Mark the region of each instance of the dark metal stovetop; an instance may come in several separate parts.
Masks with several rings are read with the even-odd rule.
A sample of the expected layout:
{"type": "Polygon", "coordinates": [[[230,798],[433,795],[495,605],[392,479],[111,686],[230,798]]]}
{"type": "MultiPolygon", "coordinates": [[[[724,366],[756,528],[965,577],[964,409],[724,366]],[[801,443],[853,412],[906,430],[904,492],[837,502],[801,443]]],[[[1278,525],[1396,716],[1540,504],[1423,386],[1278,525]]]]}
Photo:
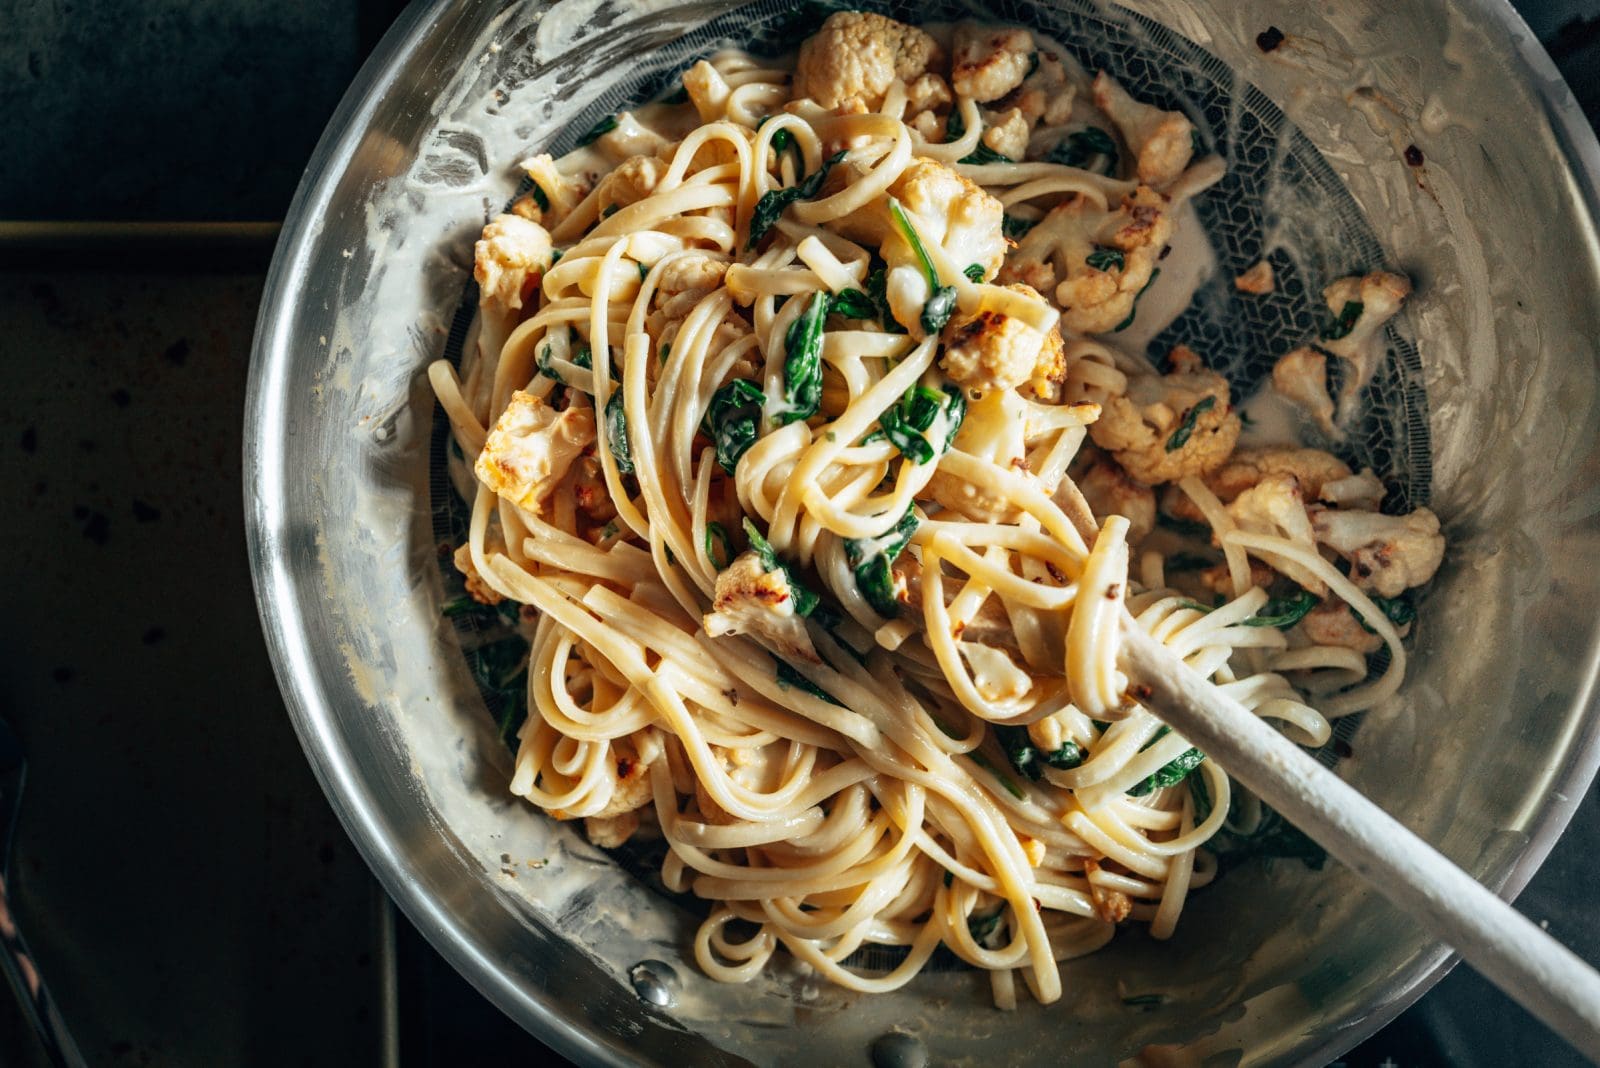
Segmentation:
{"type": "MultiPolygon", "coordinates": [[[[282,708],[257,625],[243,543],[239,479],[243,393],[256,305],[278,220],[322,126],[363,57],[401,6],[393,0],[299,7],[242,1],[37,4],[20,3],[0,21],[0,338],[0,500],[9,514],[0,534],[7,611],[0,613],[0,708],[28,749],[30,773],[9,887],[12,903],[79,1046],[91,1065],[459,1065],[501,1060],[562,1064],[467,986],[386,903],[316,786],[282,708]]],[[[1521,1010],[1469,971],[1459,968],[1404,1016],[1341,1062],[1363,1068],[1581,1063],[1521,1010]]],[[[1589,882],[1600,843],[1600,800],[1592,794],[1518,906],[1591,961],[1600,961],[1600,923],[1589,882]]],[[[1524,0],[1520,5],[1590,111],[1600,118],[1600,0],[1524,0]]],[[[8,994],[0,989],[0,1066],[46,1064],[8,994]]]]}

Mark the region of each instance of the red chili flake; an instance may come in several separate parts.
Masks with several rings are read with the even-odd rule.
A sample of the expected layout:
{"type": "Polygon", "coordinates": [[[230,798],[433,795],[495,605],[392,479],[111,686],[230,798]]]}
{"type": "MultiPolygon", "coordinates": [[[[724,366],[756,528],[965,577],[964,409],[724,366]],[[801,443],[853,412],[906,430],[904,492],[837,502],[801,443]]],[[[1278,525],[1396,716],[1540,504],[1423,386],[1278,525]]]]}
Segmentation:
{"type": "Polygon", "coordinates": [[[1275,26],[1269,26],[1269,28],[1256,36],[1256,46],[1264,53],[1270,53],[1280,46],[1286,38],[1284,33],[1275,26]]]}
{"type": "Polygon", "coordinates": [[[1409,144],[1404,151],[1404,158],[1406,163],[1412,167],[1419,167],[1423,165],[1424,161],[1424,155],[1420,148],[1414,144],[1409,144]]]}

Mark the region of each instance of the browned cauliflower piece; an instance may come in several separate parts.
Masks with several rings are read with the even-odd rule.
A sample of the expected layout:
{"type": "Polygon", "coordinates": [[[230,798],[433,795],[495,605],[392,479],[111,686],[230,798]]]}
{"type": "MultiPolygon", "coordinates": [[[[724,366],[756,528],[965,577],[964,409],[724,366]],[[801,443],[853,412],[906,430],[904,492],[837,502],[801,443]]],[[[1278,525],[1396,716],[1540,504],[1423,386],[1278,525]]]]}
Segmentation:
{"type": "Polygon", "coordinates": [[[939,110],[947,108],[954,103],[954,97],[946,81],[936,74],[926,72],[907,85],[907,114],[914,114],[918,112],[939,110]]]}
{"type": "Polygon", "coordinates": [[[472,558],[469,544],[464,543],[453,554],[453,564],[464,577],[466,591],[473,600],[483,605],[494,605],[504,600],[501,594],[488,585],[477,570],[472,558]]]}
{"type": "MultiPolygon", "coordinates": [[[[1058,329],[1043,333],[1017,318],[980,306],[975,312],[954,314],[942,332],[943,350],[939,364],[955,382],[969,388],[981,390],[1009,390],[1027,383],[1047,386],[1060,377],[1064,366],[1063,348],[1058,329]]],[[[1025,285],[1015,285],[1010,288],[1041,300],[1037,293],[1025,285]]]]}
{"type": "Polygon", "coordinates": [[[931,111],[923,111],[917,113],[907,120],[907,125],[914,130],[928,143],[939,143],[944,140],[946,128],[946,119],[937,115],[931,111]]]}
{"type": "Polygon", "coordinates": [[[1325,481],[1315,495],[1320,501],[1351,510],[1377,511],[1386,495],[1386,488],[1370,468],[1348,477],[1325,481]]]}
{"type": "Polygon", "coordinates": [[[1022,84],[1032,66],[1035,47],[1031,32],[1017,27],[999,27],[972,22],[960,22],[953,30],[953,55],[951,81],[956,93],[970,97],[981,103],[998,100],[1022,84]]]}
{"type": "Polygon", "coordinates": [[[712,611],[703,617],[702,623],[707,634],[712,637],[743,633],[758,638],[781,656],[820,663],[802,618],[795,610],[794,598],[785,573],[781,568],[767,572],[758,553],[746,551],[716,577],[712,611]]]}
{"type": "Polygon", "coordinates": [[[726,261],[702,254],[690,254],[677,257],[663,267],[658,281],[658,292],[664,295],[671,296],[693,291],[702,296],[721,284],[729,265],[726,261]]]}
{"type": "Polygon", "coordinates": [[[1101,523],[1110,515],[1121,515],[1130,521],[1126,540],[1134,546],[1154,529],[1156,514],[1156,500],[1152,488],[1133,480],[1118,464],[1102,457],[1073,478],[1097,521],[1101,523]]]}
{"type": "MultiPolygon", "coordinates": [[[[1004,212],[998,200],[947,166],[919,158],[890,187],[924,244],[940,245],[949,259],[961,268],[974,264],[982,267],[985,278],[993,278],[1003,265],[1008,245],[1002,229],[1004,212]]],[[[884,239],[880,249],[889,268],[886,287],[890,309],[896,320],[920,337],[920,312],[931,294],[926,276],[911,246],[885,218],[876,220],[884,239]]],[[[865,219],[856,225],[865,230],[865,219]]]]}
{"type": "Polygon", "coordinates": [[[636,155],[627,159],[603,178],[597,188],[597,204],[602,211],[611,206],[624,207],[644,199],[652,193],[667,169],[667,164],[654,156],[636,155]]]}
{"type": "Polygon", "coordinates": [[[928,143],[942,143],[946,135],[946,118],[938,113],[947,111],[955,100],[945,80],[936,74],[928,73],[920,76],[907,87],[907,102],[905,111],[907,124],[917,130],[928,143]]]}
{"type": "Polygon", "coordinates": [[[592,844],[600,848],[615,849],[625,844],[640,827],[640,818],[637,811],[629,811],[607,817],[586,817],[584,825],[585,835],[592,844]]]}
{"type": "Polygon", "coordinates": [[[937,41],[922,30],[873,13],[846,11],[830,15],[815,34],[801,45],[794,78],[794,97],[811,99],[828,109],[855,102],[874,110],[880,105],[892,81],[898,78],[910,85],[942,57],[937,41]]]}
{"type": "MultiPolygon", "coordinates": [[[[1002,230],[1004,211],[1000,202],[977,185],[945,165],[919,158],[908,167],[890,188],[914,222],[922,239],[939,244],[953,261],[963,266],[977,264],[983,267],[985,278],[992,278],[1003,265],[1008,246],[1002,230]]],[[[908,259],[890,262],[910,262],[911,250],[896,234],[885,254],[897,245],[908,259]]]]}
{"type": "Polygon", "coordinates": [[[1133,905],[1130,897],[1122,891],[1105,886],[1093,877],[1100,871],[1100,863],[1095,859],[1091,858],[1084,861],[1085,876],[1089,883],[1091,900],[1100,919],[1106,924],[1116,924],[1125,921],[1131,914],[1133,905]]]}
{"type": "Polygon", "coordinates": [[[630,111],[622,111],[615,116],[616,125],[593,142],[593,147],[614,164],[619,164],[634,156],[653,156],[670,144],[665,137],[639,122],[630,111]]]}
{"type": "Polygon", "coordinates": [[[474,248],[474,276],[480,286],[480,304],[484,311],[504,314],[520,310],[526,298],[551,263],[552,245],[550,236],[543,226],[515,214],[503,214],[494,218],[484,229],[474,248]]]}
{"type": "Polygon", "coordinates": [[[544,209],[539,205],[538,198],[530,191],[514,200],[507,211],[511,214],[537,224],[542,224],[544,220],[544,209]]]}
{"type": "Polygon", "coordinates": [[[1234,285],[1238,291],[1252,295],[1267,295],[1275,290],[1275,272],[1270,262],[1264,259],[1259,261],[1234,278],[1234,285]]]}
{"type": "Polygon", "coordinates": [[[1146,186],[1140,186],[1122,200],[1114,211],[1103,212],[1088,198],[1071,194],[1020,240],[1000,279],[1022,281],[1053,294],[1061,308],[1063,326],[1076,333],[1103,333],[1113,331],[1133,313],[1136,297],[1150,281],[1159,255],[1172,233],[1167,197],[1146,186]]]}
{"type": "Polygon", "coordinates": [[[587,184],[578,178],[564,175],[557,166],[553,157],[546,152],[521,160],[519,165],[544,196],[549,205],[548,209],[539,209],[540,215],[535,217],[525,209],[516,214],[554,228],[565,218],[587,193],[587,184]]]}
{"type": "Polygon", "coordinates": [[[1336,280],[1323,290],[1323,296],[1335,319],[1335,326],[1324,333],[1319,343],[1323,350],[1347,362],[1338,402],[1340,422],[1348,418],[1360,390],[1364,387],[1383,356],[1382,329],[1401,309],[1412,288],[1407,276],[1376,270],[1363,276],[1349,276],[1336,280]]]}
{"type": "Polygon", "coordinates": [[[985,112],[986,126],[981,137],[982,143],[995,152],[1012,160],[1022,160],[1026,153],[1030,132],[1030,128],[1020,109],[1013,107],[1004,112],[985,112]]]}
{"type": "Polygon", "coordinates": [[[707,61],[701,60],[693,65],[682,77],[683,88],[695,107],[702,123],[716,121],[725,115],[732,88],[717,70],[707,61]]]}
{"type": "Polygon", "coordinates": [[[1108,115],[1135,156],[1137,177],[1141,182],[1157,186],[1168,185],[1181,175],[1193,156],[1193,124],[1180,112],[1163,110],[1134,100],[1117,82],[1102,71],[1095,78],[1091,90],[1095,106],[1108,115]]]}
{"type": "Polygon", "coordinates": [[[586,408],[570,408],[558,413],[537,397],[518,390],[487,436],[486,443],[475,464],[476,475],[489,489],[512,503],[538,515],[546,498],[555,489],[579,455],[596,440],[593,410],[586,408]]]}
{"type": "MultiPolygon", "coordinates": [[[[1010,389],[995,389],[968,403],[967,413],[955,441],[955,447],[963,452],[986,459],[1007,470],[1025,470],[1026,443],[1025,438],[1026,403],[1010,389]]],[[[942,470],[936,470],[924,492],[941,505],[977,522],[1009,522],[1019,514],[1006,494],[988,486],[976,485],[942,470]]]]}
{"type": "Polygon", "coordinates": [[[1384,645],[1383,640],[1362,626],[1345,602],[1327,599],[1318,604],[1299,624],[1298,631],[1315,644],[1347,648],[1363,655],[1374,653],[1384,645]]]}
{"type": "Polygon", "coordinates": [[[1292,351],[1279,358],[1274,366],[1271,379],[1274,390],[1302,409],[1324,433],[1334,437],[1338,434],[1334,421],[1334,404],[1328,392],[1326,374],[1326,358],[1312,348],[1304,347],[1292,351]]]}
{"type": "MultiPolygon", "coordinates": [[[[1313,528],[1299,481],[1292,474],[1277,473],[1264,476],[1254,485],[1240,493],[1227,507],[1228,515],[1240,530],[1284,538],[1297,543],[1313,555],[1317,551],[1313,528]]],[[[1326,584],[1313,572],[1297,562],[1277,554],[1260,553],[1270,566],[1320,598],[1327,593],[1326,584]]]]}
{"type": "Polygon", "coordinates": [[[1041,50],[1039,54],[1039,66],[1025,79],[1013,102],[1030,126],[1059,126],[1067,122],[1071,114],[1076,88],[1059,58],[1052,52],[1041,50]]]}
{"type": "Polygon", "coordinates": [[[1317,507],[1311,511],[1316,540],[1351,562],[1351,579],[1360,587],[1386,597],[1397,597],[1407,589],[1422,585],[1431,579],[1442,561],[1445,545],[1438,518],[1431,510],[1422,507],[1405,516],[1391,516],[1373,512],[1337,510],[1317,507]]]}
{"type": "Polygon", "coordinates": [[[1335,456],[1319,449],[1295,447],[1257,447],[1237,450],[1227,462],[1205,478],[1206,485],[1225,503],[1233,500],[1241,493],[1272,475],[1285,474],[1294,476],[1307,500],[1318,500],[1324,484],[1351,476],[1350,468],[1335,456]]]}
{"type": "Polygon", "coordinates": [[[1224,463],[1232,451],[1243,426],[1232,408],[1228,383],[1222,376],[1199,367],[1198,358],[1186,350],[1173,350],[1174,371],[1164,376],[1144,375],[1129,377],[1127,394],[1107,399],[1100,419],[1090,426],[1090,436],[1099,447],[1109,452],[1136,481],[1149,485],[1178,480],[1189,475],[1207,475],[1224,463]]]}

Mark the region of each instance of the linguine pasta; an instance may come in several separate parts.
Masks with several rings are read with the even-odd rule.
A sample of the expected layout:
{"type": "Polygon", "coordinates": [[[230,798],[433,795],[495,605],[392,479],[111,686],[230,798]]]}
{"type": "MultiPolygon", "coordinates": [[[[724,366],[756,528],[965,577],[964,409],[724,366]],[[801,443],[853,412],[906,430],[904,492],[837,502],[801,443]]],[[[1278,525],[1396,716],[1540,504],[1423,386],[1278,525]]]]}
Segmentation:
{"type": "MultiPolygon", "coordinates": [[[[528,646],[526,718],[517,734],[513,792],[610,847],[642,834],[665,839],[664,883],[712,902],[693,949],[708,975],[748,981],[780,948],[847,988],[880,992],[908,983],[940,948],[992,975],[997,1004],[1015,1005],[1017,979],[1043,1003],[1062,995],[1060,961],[1097,950],[1126,922],[1169,938],[1189,893],[1215,877],[1218,834],[1249,835],[1227,775],[1130,697],[1117,667],[1118,634],[1129,618],[1236,699],[1310,747],[1329,741],[1331,717],[1362,711],[1395,692],[1405,669],[1406,591],[1430,578],[1444,546],[1432,514],[1382,515],[1383,484],[1329,454],[1285,443],[1244,449],[1228,383],[1183,348],[1167,354],[1165,375],[1115,338],[1138,314],[1189,200],[1221,175],[1185,116],[1141,104],[1024,30],[963,25],[928,33],[875,15],[834,14],[788,63],[725,50],[684,73],[684,94],[608,119],[570,156],[526,160],[532,191],[487,226],[476,250],[481,313],[461,371],[440,360],[429,375],[465,464],[454,472],[472,508],[469,535],[455,557],[475,601],[519,603],[528,646]],[[872,945],[898,948],[899,963],[871,970],[855,955],[872,945]]],[[[1283,367],[1281,391],[1338,440],[1326,361],[1366,372],[1406,280],[1380,272],[1330,284],[1330,328],[1283,367]]]]}

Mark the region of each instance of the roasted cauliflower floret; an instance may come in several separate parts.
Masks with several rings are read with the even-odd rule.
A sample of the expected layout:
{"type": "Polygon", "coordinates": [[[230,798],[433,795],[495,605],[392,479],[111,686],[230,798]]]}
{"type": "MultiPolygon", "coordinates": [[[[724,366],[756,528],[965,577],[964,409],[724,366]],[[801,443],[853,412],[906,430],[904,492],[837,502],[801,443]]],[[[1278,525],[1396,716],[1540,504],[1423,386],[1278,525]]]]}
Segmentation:
{"type": "MultiPolygon", "coordinates": [[[[943,164],[921,159],[914,161],[890,188],[914,223],[922,240],[940,245],[952,261],[961,266],[980,264],[986,278],[993,278],[1003,264],[1008,245],[1002,229],[1004,212],[999,200],[943,164]]],[[[892,227],[884,252],[890,265],[915,265],[911,249],[892,227]]]]}
{"type": "MultiPolygon", "coordinates": [[[[1278,473],[1265,476],[1254,485],[1240,493],[1227,508],[1229,516],[1240,530],[1284,538],[1300,544],[1306,551],[1316,554],[1315,535],[1300,484],[1293,475],[1278,473]]],[[[1277,571],[1319,597],[1326,595],[1327,585],[1305,566],[1277,554],[1254,550],[1277,571]]]]}
{"type": "Polygon", "coordinates": [[[794,77],[794,97],[809,98],[829,110],[855,101],[873,110],[880,105],[892,81],[898,78],[910,85],[941,57],[938,43],[926,32],[874,13],[848,11],[831,14],[816,33],[801,45],[794,77]]]}
{"type": "Polygon", "coordinates": [[[973,22],[960,22],[953,30],[952,86],[957,94],[968,96],[981,103],[997,100],[1021,85],[1033,64],[1035,46],[1031,33],[1023,28],[989,26],[973,22]]]}
{"type": "Polygon", "coordinates": [[[623,111],[615,115],[616,125],[593,142],[595,148],[613,164],[619,164],[632,157],[641,155],[652,156],[668,146],[669,142],[661,135],[638,121],[631,112],[623,111]]]}
{"type": "MultiPolygon", "coordinates": [[[[983,269],[984,278],[993,278],[1003,264],[1008,245],[1002,229],[1003,210],[999,201],[949,168],[930,160],[915,160],[890,188],[925,246],[939,246],[958,271],[975,264],[983,269]]],[[[870,219],[852,220],[851,230],[864,234],[872,229],[882,235],[881,252],[889,268],[885,289],[892,315],[916,336],[921,336],[920,317],[931,291],[919,259],[896,225],[875,215],[870,219]]]]}
{"type": "Polygon", "coordinates": [[[480,288],[480,304],[486,313],[492,311],[503,314],[519,311],[525,299],[551,264],[552,246],[550,235],[543,226],[515,214],[503,214],[494,218],[484,229],[474,248],[474,276],[480,288]]]}
{"type": "Polygon", "coordinates": [[[732,90],[725,78],[708,61],[700,60],[684,73],[682,80],[684,89],[696,109],[702,123],[717,121],[724,116],[732,90]]]}
{"type": "Polygon", "coordinates": [[[1115,924],[1125,921],[1131,914],[1133,905],[1131,898],[1124,892],[1103,885],[1096,877],[1100,870],[1100,863],[1095,859],[1091,858],[1084,861],[1085,876],[1089,883],[1091,900],[1097,913],[1104,923],[1115,924]]]}
{"type": "Polygon", "coordinates": [[[1109,452],[1135,480],[1151,486],[1192,475],[1207,475],[1226,461],[1242,430],[1240,419],[1232,409],[1228,383],[1221,375],[1199,368],[1197,358],[1185,350],[1183,360],[1175,350],[1174,371],[1164,376],[1144,375],[1130,377],[1126,395],[1109,398],[1098,421],[1090,426],[1091,437],[1099,447],[1109,452]]]}
{"type": "Polygon", "coordinates": [[[1412,288],[1407,276],[1389,272],[1375,271],[1363,276],[1349,276],[1336,280],[1324,289],[1323,295],[1338,324],[1336,331],[1342,336],[1322,338],[1322,347],[1334,355],[1347,360],[1357,359],[1361,350],[1382,331],[1383,326],[1400,311],[1412,288]],[[1352,303],[1360,306],[1354,309],[1348,308],[1352,303]]]}
{"type": "MultiPolygon", "coordinates": [[[[980,306],[975,312],[955,314],[944,328],[941,339],[944,346],[940,361],[942,368],[957,383],[972,389],[1006,391],[1027,383],[1048,384],[1059,379],[1064,369],[1063,348],[1058,329],[1043,333],[1017,318],[980,306]]],[[[1015,289],[1037,299],[1038,294],[1026,286],[1011,286],[1015,289]]]]}
{"type": "Polygon", "coordinates": [[[688,254],[677,257],[663,267],[658,281],[658,292],[666,296],[673,296],[691,291],[697,291],[702,295],[720,285],[729,265],[727,261],[702,254],[688,254]]]}
{"type": "Polygon", "coordinates": [[[629,811],[607,817],[589,817],[585,819],[584,826],[585,835],[592,844],[599,848],[614,849],[624,845],[640,827],[640,818],[637,811],[629,811]]]}
{"type": "Polygon", "coordinates": [[[907,86],[906,123],[920,133],[925,141],[932,143],[942,143],[946,135],[946,114],[955,100],[946,81],[937,74],[928,73],[922,75],[907,86]]]}
{"type": "Polygon", "coordinates": [[[1374,653],[1385,644],[1375,633],[1364,628],[1345,603],[1330,598],[1318,604],[1299,624],[1298,630],[1314,644],[1347,648],[1364,655],[1374,653]]]}
{"type": "Polygon", "coordinates": [[[1101,524],[1109,515],[1119,515],[1128,519],[1130,525],[1126,537],[1129,544],[1137,544],[1154,529],[1156,517],[1156,501],[1152,488],[1134,481],[1118,464],[1102,457],[1077,475],[1074,480],[1097,521],[1101,524]]]}
{"type": "MultiPolygon", "coordinates": [[[[1026,403],[1010,389],[995,389],[968,403],[966,416],[953,444],[960,451],[986,459],[1007,470],[1024,470],[1026,451],[1025,433],[1026,403]]],[[[1016,518],[1018,512],[1005,495],[989,486],[977,485],[938,469],[924,491],[941,505],[977,522],[1004,522],[1016,518]]]]}
{"type": "Polygon", "coordinates": [[[924,111],[934,111],[947,108],[954,103],[954,97],[945,79],[934,73],[925,73],[918,77],[907,85],[907,114],[913,114],[924,111]]]}
{"type": "Polygon", "coordinates": [[[1013,102],[1030,126],[1059,126],[1067,122],[1070,117],[1076,89],[1060,59],[1053,52],[1039,51],[1039,66],[1024,81],[1013,102]]]}
{"type": "Polygon", "coordinates": [[[519,165],[544,196],[549,206],[548,210],[540,209],[535,201],[534,206],[541,214],[534,218],[526,208],[516,213],[537,222],[553,227],[560,223],[586,193],[586,187],[580,182],[563,175],[558,168],[553,157],[546,152],[521,160],[519,165]]]}
{"type": "Polygon", "coordinates": [[[1271,378],[1273,389],[1303,410],[1326,435],[1337,435],[1334,419],[1334,403],[1328,392],[1326,373],[1326,357],[1307,346],[1292,351],[1279,358],[1274,366],[1271,378]]]}
{"type": "Polygon", "coordinates": [[[483,605],[494,605],[504,600],[501,594],[488,585],[477,570],[472,558],[469,544],[464,543],[453,554],[453,564],[464,577],[466,591],[473,600],[483,605]]]}
{"type": "Polygon", "coordinates": [[[1205,478],[1206,485],[1225,503],[1233,500],[1241,493],[1272,475],[1285,474],[1294,476],[1307,500],[1318,500],[1325,483],[1350,477],[1352,471],[1342,460],[1322,450],[1297,447],[1240,448],[1227,462],[1205,478]]]}
{"type": "Polygon", "coordinates": [[[1319,345],[1323,350],[1347,362],[1339,397],[1339,419],[1348,419],[1354,401],[1383,357],[1382,333],[1384,327],[1401,309],[1412,288],[1408,277],[1390,272],[1376,271],[1362,276],[1349,276],[1336,280],[1323,290],[1323,296],[1334,318],[1333,326],[1323,332],[1319,345]]]}
{"type": "Polygon", "coordinates": [[[1430,509],[1422,508],[1402,517],[1369,512],[1314,508],[1311,517],[1317,542],[1333,550],[1350,562],[1352,580],[1360,587],[1384,597],[1397,597],[1407,589],[1422,585],[1431,579],[1442,561],[1445,545],[1437,516],[1430,509]]]}
{"type": "Polygon", "coordinates": [[[985,113],[986,127],[981,136],[982,143],[995,152],[1012,160],[1023,160],[1027,150],[1030,128],[1020,109],[1014,107],[1002,113],[991,112],[985,113]]]}
{"type": "Polygon", "coordinates": [[[1168,197],[1142,185],[1123,199],[1114,211],[1104,213],[1088,198],[1071,194],[1021,239],[1000,278],[1052,288],[1066,329],[1079,333],[1103,333],[1115,330],[1132,316],[1138,295],[1150,281],[1159,255],[1172,233],[1172,221],[1167,213],[1168,197]]]}
{"type": "Polygon", "coordinates": [[[1325,481],[1315,495],[1318,500],[1352,510],[1378,511],[1386,494],[1386,488],[1370,468],[1348,477],[1325,481]]]}
{"type": "Polygon", "coordinates": [[[596,440],[593,410],[586,407],[557,412],[538,397],[518,390],[487,436],[486,443],[475,464],[476,475],[491,490],[512,503],[538,515],[546,499],[564,477],[575,460],[596,440]]]}
{"type": "Polygon", "coordinates": [[[515,199],[508,209],[509,213],[530,222],[543,225],[545,216],[544,210],[540,205],[536,195],[531,191],[515,199]]]}
{"type": "Polygon", "coordinates": [[[1141,182],[1157,186],[1170,185],[1187,167],[1193,154],[1193,124],[1180,112],[1163,110],[1134,100],[1117,82],[1102,71],[1095,78],[1091,90],[1095,106],[1108,115],[1135,156],[1137,177],[1141,182]]]}
{"type": "Polygon", "coordinates": [[[760,639],[781,656],[820,663],[801,616],[796,612],[794,597],[783,569],[766,570],[758,553],[748,550],[736,558],[730,566],[718,575],[714,588],[713,611],[704,616],[702,622],[706,633],[713,638],[733,634],[745,634],[760,639]]]}
{"type": "Polygon", "coordinates": [[[602,179],[597,188],[597,199],[602,211],[611,206],[624,207],[645,199],[653,192],[667,168],[667,164],[653,156],[636,155],[627,159],[602,179]]]}
{"type": "Polygon", "coordinates": [[[1264,259],[1257,262],[1234,278],[1235,290],[1252,295],[1267,295],[1275,290],[1275,272],[1270,262],[1264,259]]]}

